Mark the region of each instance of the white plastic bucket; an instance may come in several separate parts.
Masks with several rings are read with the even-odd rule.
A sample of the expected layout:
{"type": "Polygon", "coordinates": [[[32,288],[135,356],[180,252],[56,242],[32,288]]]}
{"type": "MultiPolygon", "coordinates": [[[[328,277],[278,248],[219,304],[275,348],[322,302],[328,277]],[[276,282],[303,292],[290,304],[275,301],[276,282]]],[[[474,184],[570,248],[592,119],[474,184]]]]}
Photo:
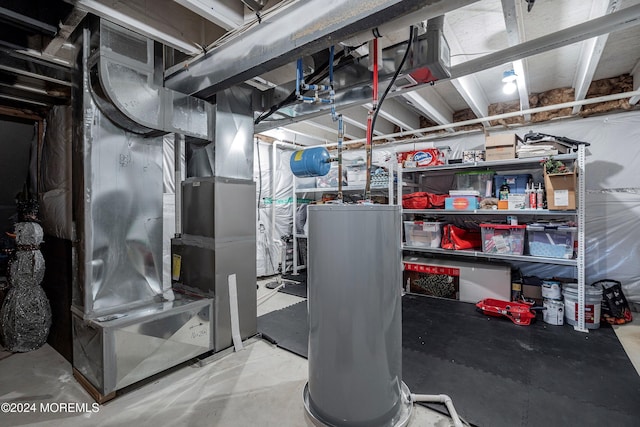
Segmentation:
{"type": "MultiPolygon", "coordinates": [[[[585,286],[585,306],[584,310],[585,322],[586,329],[595,329],[599,328],[600,322],[601,311],[602,289],[594,287],[585,286]]],[[[568,324],[573,325],[577,325],[578,315],[578,295],[577,284],[566,284],[562,292],[564,299],[565,318],[568,324]]]]}
{"type": "Polygon", "coordinates": [[[543,318],[544,322],[553,325],[564,325],[564,305],[563,301],[554,299],[549,299],[545,298],[543,301],[543,307],[545,307],[545,310],[543,310],[543,318]]]}
{"type": "Polygon", "coordinates": [[[558,300],[562,299],[561,287],[561,283],[557,281],[551,281],[543,280],[541,287],[541,294],[543,298],[558,300]]]}

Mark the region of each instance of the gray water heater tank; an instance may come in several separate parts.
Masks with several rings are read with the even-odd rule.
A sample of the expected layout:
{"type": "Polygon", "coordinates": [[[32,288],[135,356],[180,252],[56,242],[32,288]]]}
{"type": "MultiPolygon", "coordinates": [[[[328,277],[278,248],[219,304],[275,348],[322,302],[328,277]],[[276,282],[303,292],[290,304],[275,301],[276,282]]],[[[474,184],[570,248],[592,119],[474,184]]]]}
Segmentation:
{"type": "Polygon", "coordinates": [[[308,206],[308,296],[309,318],[309,380],[304,392],[305,409],[315,425],[338,426],[403,426],[408,422],[411,411],[409,391],[402,382],[401,276],[401,217],[398,206],[382,205],[351,205],[329,204],[308,206]]]}

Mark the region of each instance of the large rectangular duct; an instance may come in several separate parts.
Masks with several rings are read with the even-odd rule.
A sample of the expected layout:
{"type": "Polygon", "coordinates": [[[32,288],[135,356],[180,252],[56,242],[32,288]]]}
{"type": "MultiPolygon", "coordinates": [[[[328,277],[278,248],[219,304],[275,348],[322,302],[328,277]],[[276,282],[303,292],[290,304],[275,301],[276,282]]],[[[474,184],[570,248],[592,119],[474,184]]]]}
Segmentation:
{"type": "Polygon", "coordinates": [[[400,17],[416,12],[421,12],[420,17],[416,17],[416,23],[474,3],[479,0],[367,0],[347,0],[328,2],[324,0],[307,0],[294,3],[279,13],[272,16],[267,16],[257,25],[220,46],[214,48],[167,77],[164,84],[169,88],[206,99],[223,89],[227,88],[291,62],[300,57],[313,54],[325,48],[400,17]]]}
{"type": "Polygon", "coordinates": [[[241,336],[244,340],[257,332],[256,307],[256,223],[255,184],[253,180],[253,112],[251,107],[252,93],[250,88],[233,87],[217,94],[213,110],[215,139],[211,142],[193,138],[186,138],[187,179],[182,184],[182,228],[180,236],[172,240],[172,252],[174,260],[178,260],[174,266],[174,288],[185,293],[211,297],[214,301],[214,350],[219,351],[232,345],[231,332],[231,317],[233,312],[229,300],[229,277],[235,274],[238,298],[237,310],[241,336]]]}
{"type": "Polygon", "coordinates": [[[74,245],[75,276],[73,290],[73,366],[101,394],[105,395],[211,350],[213,346],[213,302],[210,298],[174,297],[169,283],[162,283],[163,192],[162,137],[144,137],[115,124],[96,106],[90,86],[89,57],[99,40],[98,25],[83,29],[76,43],[82,47],[73,93],[73,208],[76,237],[74,245]]]}
{"type": "Polygon", "coordinates": [[[91,89],[94,99],[103,114],[116,124],[130,132],[150,136],[173,132],[210,140],[212,134],[211,123],[211,104],[203,100],[162,87],[162,70],[158,70],[158,66],[162,64],[161,46],[146,37],[105,20],[100,20],[99,43],[89,59],[91,89]]]}
{"type": "Polygon", "coordinates": [[[111,315],[90,319],[84,318],[81,312],[74,310],[72,315],[74,368],[79,372],[103,395],[107,395],[167,369],[170,367],[205,353],[213,348],[213,335],[212,326],[213,310],[212,301],[208,299],[194,300],[184,298],[168,302],[157,303],[111,315]]]}

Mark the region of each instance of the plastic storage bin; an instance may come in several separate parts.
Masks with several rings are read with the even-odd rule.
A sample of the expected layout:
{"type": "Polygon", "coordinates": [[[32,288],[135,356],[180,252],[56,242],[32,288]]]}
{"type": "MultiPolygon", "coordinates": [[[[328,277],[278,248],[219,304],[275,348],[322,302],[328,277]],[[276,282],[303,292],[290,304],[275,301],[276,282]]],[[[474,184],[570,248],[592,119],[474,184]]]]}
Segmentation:
{"type": "Polygon", "coordinates": [[[442,235],[442,227],[445,223],[439,222],[413,221],[404,221],[405,237],[405,244],[411,246],[417,246],[435,248],[439,248],[440,246],[442,235]]]}
{"type": "Polygon", "coordinates": [[[522,255],[524,251],[525,233],[526,225],[489,224],[480,224],[482,235],[482,250],[486,253],[522,255]]]}
{"type": "Polygon", "coordinates": [[[493,171],[486,170],[484,171],[476,171],[458,172],[455,174],[456,178],[457,190],[470,190],[477,191],[481,197],[492,197],[493,193],[493,177],[496,173],[493,171]]]}
{"type": "Polygon", "coordinates": [[[494,175],[493,179],[494,181],[494,196],[497,197],[499,196],[499,190],[505,180],[510,188],[510,193],[518,193],[525,194],[526,186],[530,179],[532,179],[532,174],[517,174],[515,175],[494,175]]]}
{"type": "Polygon", "coordinates": [[[528,246],[529,254],[533,256],[570,259],[574,258],[574,243],[576,239],[577,228],[576,227],[541,224],[528,224],[527,228],[528,246]]]}

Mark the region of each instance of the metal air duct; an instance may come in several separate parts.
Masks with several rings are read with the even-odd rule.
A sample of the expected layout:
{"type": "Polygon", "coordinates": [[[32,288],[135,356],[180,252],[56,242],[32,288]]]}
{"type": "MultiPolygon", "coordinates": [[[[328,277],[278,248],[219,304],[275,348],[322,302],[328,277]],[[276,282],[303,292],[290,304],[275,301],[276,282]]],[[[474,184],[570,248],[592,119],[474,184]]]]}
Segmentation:
{"type": "Polygon", "coordinates": [[[160,86],[161,82],[161,70],[156,70],[154,42],[143,36],[104,20],[100,20],[99,46],[89,59],[91,89],[95,102],[103,113],[112,121],[125,130],[146,136],[154,136],[171,132],[210,140],[212,135],[212,124],[213,108],[208,102],[160,86]]]}
{"type": "MultiPolygon", "coordinates": [[[[442,31],[444,16],[438,16],[428,20],[427,31],[419,36],[414,32],[412,51],[403,67],[402,72],[394,83],[394,90],[401,90],[450,77],[449,48],[442,31]]],[[[370,102],[372,96],[370,62],[369,55],[356,58],[344,58],[335,66],[334,79],[338,88],[335,93],[335,105],[339,108],[370,102]]],[[[269,120],[260,121],[256,126],[256,132],[261,132],[272,128],[307,119],[328,112],[331,106],[326,104],[310,103],[286,103],[286,97],[295,89],[295,80],[267,92],[266,98],[273,94],[272,99],[266,99],[265,105],[282,105],[269,120]]],[[[380,70],[380,82],[386,85],[396,71],[407,48],[407,43],[403,42],[383,49],[381,53],[382,63],[380,70]]],[[[409,37],[409,27],[407,27],[405,38],[409,37]]]]}
{"type": "Polygon", "coordinates": [[[419,21],[428,19],[476,2],[476,0],[371,0],[364,2],[357,0],[347,0],[328,2],[324,0],[309,0],[295,3],[276,14],[264,17],[261,23],[188,63],[188,67],[181,67],[166,78],[165,85],[170,88],[206,99],[222,89],[232,86],[305,56],[312,54],[348,38],[413,12],[421,11],[419,21]]]}

